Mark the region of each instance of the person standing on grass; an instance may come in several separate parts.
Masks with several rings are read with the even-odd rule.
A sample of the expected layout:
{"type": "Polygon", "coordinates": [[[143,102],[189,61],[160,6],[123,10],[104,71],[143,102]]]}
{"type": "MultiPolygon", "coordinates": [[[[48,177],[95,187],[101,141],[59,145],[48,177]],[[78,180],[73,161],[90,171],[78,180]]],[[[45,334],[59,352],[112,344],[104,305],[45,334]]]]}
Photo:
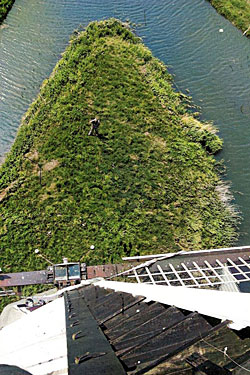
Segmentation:
{"type": "Polygon", "coordinates": [[[90,120],[91,128],[88,134],[89,136],[93,135],[94,137],[94,135],[99,136],[98,129],[100,125],[100,121],[99,119],[95,117],[94,119],[90,120]]]}

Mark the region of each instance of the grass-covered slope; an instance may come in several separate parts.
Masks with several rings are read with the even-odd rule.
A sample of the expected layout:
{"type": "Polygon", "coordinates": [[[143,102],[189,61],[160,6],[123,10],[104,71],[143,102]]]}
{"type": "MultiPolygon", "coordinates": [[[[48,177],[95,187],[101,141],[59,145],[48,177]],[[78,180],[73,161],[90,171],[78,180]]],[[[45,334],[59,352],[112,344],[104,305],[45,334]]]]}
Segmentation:
{"type": "Polygon", "coordinates": [[[15,0],[0,0],[0,25],[6,17],[8,13],[13,5],[15,0]]]}
{"type": "Polygon", "coordinates": [[[250,38],[250,0],[209,0],[212,5],[214,6],[217,11],[228,19],[246,35],[250,38]]]}
{"type": "Polygon", "coordinates": [[[116,262],[124,255],[218,247],[230,244],[235,235],[234,223],[235,219],[219,198],[217,190],[219,179],[215,169],[215,160],[210,154],[219,150],[222,142],[215,134],[210,125],[203,125],[186,113],[178,94],[171,89],[171,78],[164,67],[129,29],[116,20],[91,23],[85,32],[75,36],[51,76],[43,85],[37,99],[29,109],[19,131],[15,142],[0,171],[0,237],[1,267],[7,270],[27,270],[44,267],[42,260],[34,256],[34,249],[38,248],[53,261],[59,261],[63,255],[74,261],[84,254],[87,263],[116,262]],[[89,136],[89,121],[97,115],[101,121],[99,130],[100,136],[89,136]],[[95,245],[95,250],[90,250],[91,245],[95,245]],[[39,176],[41,170],[41,182],[39,176]]]}

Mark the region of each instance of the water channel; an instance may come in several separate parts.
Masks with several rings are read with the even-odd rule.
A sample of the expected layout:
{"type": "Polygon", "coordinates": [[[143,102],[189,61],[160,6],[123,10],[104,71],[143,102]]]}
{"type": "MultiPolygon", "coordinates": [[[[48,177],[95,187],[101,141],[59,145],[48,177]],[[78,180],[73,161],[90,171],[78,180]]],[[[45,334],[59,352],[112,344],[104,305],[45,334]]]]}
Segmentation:
{"type": "Polygon", "coordinates": [[[137,32],[155,55],[169,66],[170,72],[174,74],[176,86],[182,91],[189,90],[195,104],[201,107],[202,119],[214,122],[219,129],[220,135],[224,141],[224,147],[218,158],[224,158],[227,169],[226,179],[231,182],[231,190],[235,196],[235,201],[242,213],[243,222],[240,228],[239,245],[250,245],[250,41],[214,10],[206,0],[132,0],[70,0],[17,0],[0,31],[0,159],[8,151],[13,142],[22,117],[30,104],[35,98],[42,82],[51,72],[68,42],[70,34],[81,25],[86,26],[90,21],[113,17],[137,23],[137,32]]]}

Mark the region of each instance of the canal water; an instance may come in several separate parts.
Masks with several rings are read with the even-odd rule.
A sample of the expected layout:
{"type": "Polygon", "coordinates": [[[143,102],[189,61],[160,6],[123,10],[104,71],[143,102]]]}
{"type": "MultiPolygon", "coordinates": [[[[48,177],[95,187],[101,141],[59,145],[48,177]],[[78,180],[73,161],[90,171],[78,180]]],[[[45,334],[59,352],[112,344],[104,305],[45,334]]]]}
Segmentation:
{"type": "Polygon", "coordinates": [[[242,212],[243,222],[240,228],[239,245],[250,245],[250,40],[242,36],[240,32],[214,10],[207,0],[17,0],[0,31],[0,159],[8,151],[13,142],[22,117],[30,104],[35,98],[43,80],[48,77],[66,46],[70,36],[75,29],[86,26],[90,21],[113,17],[131,21],[137,25],[136,32],[142,37],[144,42],[158,58],[165,62],[174,76],[176,86],[182,91],[189,90],[195,104],[201,107],[202,119],[212,121],[219,129],[219,133],[224,141],[224,147],[218,158],[224,158],[227,169],[226,180],[231,181],[231,188],[237,205],[242,212]]]}

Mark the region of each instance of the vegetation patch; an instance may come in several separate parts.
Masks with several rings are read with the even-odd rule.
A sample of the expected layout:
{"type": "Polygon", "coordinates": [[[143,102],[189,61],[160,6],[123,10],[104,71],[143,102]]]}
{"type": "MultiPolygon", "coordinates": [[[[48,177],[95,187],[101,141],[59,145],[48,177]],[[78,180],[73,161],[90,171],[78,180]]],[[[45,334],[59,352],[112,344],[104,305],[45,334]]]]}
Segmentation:
{"type": "Polygon", "coordinates": [[[1,266],[4,271],[13,271],[43,269],[46,265],[42,259],[35,256],[34,251],[37,247],[53,262],[61,261],[62,256],[67,256],[71,262],[83,257],[88,264],[119,262],[122,256],[229,246],[236,238],[236,216],[220,198],[217,188],[220,182],[213,154],[223,146],[211,124],[202,124],[188,113],[185,102],[187,98],[173,90],[171,78],[162,62],[155,58],[150,51],[128,27],[115,19],[105,21],[91,23],[85,31],[74,36],[50,78],[44,82],[37,99],[30,107],[24,119],[12,148],[0,170],[0,191],[6,192],[1,202],[0,219],[0,240],[1,266]],[[89,135],[91,118],[100,118],[100,124],[97,135],[89,135]]]}
{"type": "Polygon", "coordinates": [[[2,23],[5,18],[6,18],[8,13],[12,7],[14,3],[15,0],[0,0],[0,24],[2,23]]]}
{"type": "Polygon", "coordinates": [[[250,37],[250,0],[209,0],[210,2],[220,14],[224,16],[243,32],[246,36],[250,37]]]}

